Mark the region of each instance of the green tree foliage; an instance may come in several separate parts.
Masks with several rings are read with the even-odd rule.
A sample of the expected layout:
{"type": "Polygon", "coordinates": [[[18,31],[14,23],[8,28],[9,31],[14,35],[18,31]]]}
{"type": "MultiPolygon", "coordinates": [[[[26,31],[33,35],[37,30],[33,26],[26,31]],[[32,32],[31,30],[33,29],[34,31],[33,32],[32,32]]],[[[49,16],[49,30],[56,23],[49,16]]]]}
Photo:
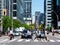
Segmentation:
{"type": "Polygon", "coordinates": [[[50,31],[52,27],[48,25],[46,29],[47,30],[49,30],[50,31]]]}
{"type": "Polygon", "coordinates": [[[40,24],[39,29],[42,30],[43,28],[43,24],[40,24]]]}
{"type": "Polygon", "coordinates": [[[34,29],[35,27],[35,25],[33,24],[28,25],[30,26],[30,29],[34,29]]]}
{"type": "Polygon", "coordinates": [[[3,26],[4,30],[7,30],[8,27],[11,27],[12,23],[12,19],[10,18],[8,17],[10,16],[3,16],[2,21],[3,26]]]}
{"type": "Polygon", "coordinates": [[[30,26],[24,23],[23,25],[22,23],[22,27],[25,27],[26,29],[30,29],[30,26]]]}
{"type": "Polygon", "coordinates": [[[13,28],[17,28],[22,26],[22,24],[19,20],[15,19],[13,21],[13,28]]]}

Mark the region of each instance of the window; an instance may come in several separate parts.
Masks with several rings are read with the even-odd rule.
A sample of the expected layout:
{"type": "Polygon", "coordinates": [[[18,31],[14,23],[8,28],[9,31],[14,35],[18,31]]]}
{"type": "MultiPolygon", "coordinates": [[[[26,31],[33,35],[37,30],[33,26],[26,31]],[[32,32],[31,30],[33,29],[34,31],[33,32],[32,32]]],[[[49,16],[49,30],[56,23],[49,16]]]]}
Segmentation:
{"type": "Polygon", "coordinates": [[[51,4],[46,4],[49,5],[53,5],[51,4]]]}
{"type": "Polygon", "coordinates": [[[16,17],[16,13],[18,12],[14,11],[13,12],[13,16],[16,17]]]}
{"type": "Polygon", "coordinates": [[[14,4],[13,7],[14,10],[16,10],[16,4],[14,4]]]}
{"type": "Polygon", "coordinates": [[[52,13],[47,13],[50,14],[52,13]]]}
{"type": "Polygon", "coordinates": [[[50,2],[52,1],[47,1],[50,2]]]}
{"type": "Polygon", "coordinates": [[[47,16],[50,17],[52,16],[47,16]]]}
{"type": "Polygon", "coordinates": [[[50,20],[52,19],[47,19],[50,20]]]}
{"type": "Polygon", "coordinates": [[[16,0],[13,0],[13,3],[16,3],[16,0]]]}

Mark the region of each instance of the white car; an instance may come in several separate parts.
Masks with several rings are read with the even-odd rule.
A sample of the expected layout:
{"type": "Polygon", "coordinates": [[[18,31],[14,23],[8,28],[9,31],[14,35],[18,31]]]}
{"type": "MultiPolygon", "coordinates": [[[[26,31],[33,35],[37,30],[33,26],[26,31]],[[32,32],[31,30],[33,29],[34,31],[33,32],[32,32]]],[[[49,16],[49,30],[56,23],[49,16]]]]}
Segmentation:
{"type": "Polygon", "coordinates": [[[20,35],[20,32],[16,31],[13,33],[13,35],[18,36],[20,35]]]}

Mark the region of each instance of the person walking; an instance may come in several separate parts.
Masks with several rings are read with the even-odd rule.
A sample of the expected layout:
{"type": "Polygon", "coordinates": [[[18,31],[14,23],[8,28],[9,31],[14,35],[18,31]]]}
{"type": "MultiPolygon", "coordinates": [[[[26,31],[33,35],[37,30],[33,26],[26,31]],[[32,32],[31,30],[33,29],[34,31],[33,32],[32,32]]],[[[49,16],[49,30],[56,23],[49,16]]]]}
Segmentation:
{"type": "Polygon", "coordinates": [[[11,41],[12,38],[14,38],[13,31],[11,29],[9,35],[11,41]]]}
{"type": "Polygon", "coordinates": [[[54,36],[54,28],[52,26],[52,36],[54,36]]]}

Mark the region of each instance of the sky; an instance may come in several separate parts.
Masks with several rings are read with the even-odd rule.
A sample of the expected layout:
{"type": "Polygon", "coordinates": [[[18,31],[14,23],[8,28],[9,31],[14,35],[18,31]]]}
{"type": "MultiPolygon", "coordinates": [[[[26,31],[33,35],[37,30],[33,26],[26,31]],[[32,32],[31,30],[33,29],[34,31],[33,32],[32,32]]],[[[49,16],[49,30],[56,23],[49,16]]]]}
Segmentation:
{"type": "Polygon", "coordinates": [[[32,15],[36,14],[35,13],[35,11],[40,11],[42,14],[44,11],[44,0],[32,0],[32,15]]]}
{"type": "Polygon", "coordinates": [[[32,0],[32,21],[33,19],[32,23],[36,22],[35,21],[35,11],[41,11],[39,12],[44,13],[44,0],[32,0]]]}

